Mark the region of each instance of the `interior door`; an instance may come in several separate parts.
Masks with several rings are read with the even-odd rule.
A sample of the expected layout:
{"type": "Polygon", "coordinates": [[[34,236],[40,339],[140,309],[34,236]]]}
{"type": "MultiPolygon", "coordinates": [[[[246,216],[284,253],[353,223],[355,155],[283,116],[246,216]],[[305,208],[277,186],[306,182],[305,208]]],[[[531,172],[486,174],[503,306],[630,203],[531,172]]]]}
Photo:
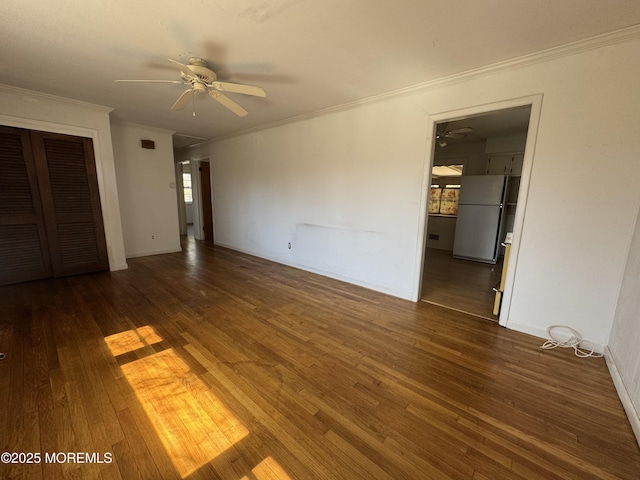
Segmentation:
{"type": "Polygon", "coordinates": [[[214,239],[213,232],[213,212],[211,196],[210,166],[209,162],[201,162],[200,167],[202,205],[203,227],[204,239],[214,239]]]}
{"type": "Polygon", "coordinates": [[[109,269],[93,148],[91,139],[0,126],[0,285],[55,276],[63,276],[109,269]]]}
{"type": "Polygon", "coordinates": [[[108,262],[95,164],[91,139],[43,132],[31,132],[39,186],[43,203],[45,223],[48,237],[54,276],[64,276],[108,269],[108,262]]]}
{"type": "Polygon", "coordinates": [[[29,131],[10,127],[0,127],[0,285],[51,277],[52,271],[43,213],[29,131]]]}

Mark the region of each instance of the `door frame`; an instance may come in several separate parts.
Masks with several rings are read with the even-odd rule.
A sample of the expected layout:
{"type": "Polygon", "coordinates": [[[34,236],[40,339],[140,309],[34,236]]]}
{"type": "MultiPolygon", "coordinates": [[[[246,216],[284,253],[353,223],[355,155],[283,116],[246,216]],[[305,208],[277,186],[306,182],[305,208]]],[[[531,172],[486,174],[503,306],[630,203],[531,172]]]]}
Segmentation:
{"type": "Polygon", "coordinates": [[[434,163],[437,124],[444,122],[450,122],[511,108],[526,106],[531,107],[523,164],[520,187],[518,195],[518,205],[515,216],[510,257],[507,267],[505,286],[499,318],[499,325],[508,326],[511,304],[514,293],[514,288],[528,197],[530,181],[543,97],[542,93],[533,95],[435,113],[427,115],[427,153],[425,157],[420,208],[420,218],[416,257],[416,275],[414,279],[414,302],[420,300],[424,270],[424,261],[427,238],[428,208],[428,187],[431,182],[431,170],[434,163]]]}
{"type": "MultiPolygon", "coordinates": [[[[180,235],[184,236],[188,234],[188,230],[186,208],[186,203],[184,199],[184,180],[183,182],[184,165],[191,163],[188,161],[177,161],[175,164],[175,170],[177,191],[178,213],[179,227],[180,235]]],[[[193,194],[193,187],[192,192],[193,194]]]]}
{"type": "MultiPolygon", "coordinates": [[[[89,138],[93,141],[93,149],[103,221],[109,266],[110,271],[124,270],[128,268],[125,255],[120,214],[119,200],[117,194],[114,163],[110,132],[106,129],[81,126],[70,124],[65,124],[31,118],[10,116],[0,113],[0,125],[18,128],[89,138]]],[[[112,110],[100,106],[99,110],[109,112],[112,110]]]]}
{"type": "MultiPolygon", "coordinates": [[[[204,240],[204,235],[202,229],[204,223],[203,218],[202,185],[200,167],[202,162],[208,162],[210,166],[210,174],[212,173],[212,163],[209,157],[203,157],[198,159],[190,161],[191,167],[193,198],[193,215],[194,237],[197,240],[204,240]]],[[[212,175],[210,175],[211,195],[213,230],[213,236],[215,240],[215,211],[213,201],[213,180],[212,175]]]]}

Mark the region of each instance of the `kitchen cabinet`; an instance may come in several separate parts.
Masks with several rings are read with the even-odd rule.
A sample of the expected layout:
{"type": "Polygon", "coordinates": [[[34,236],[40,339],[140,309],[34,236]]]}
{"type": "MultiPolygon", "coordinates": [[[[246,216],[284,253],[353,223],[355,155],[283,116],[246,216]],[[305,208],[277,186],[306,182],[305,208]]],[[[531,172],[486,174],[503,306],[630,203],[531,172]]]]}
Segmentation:
{"type": "Polygon", "coordinates": [[[519,153],[512,156],[511,165],[509,175],[520,176],[522,173],[524,155],[523,153],[519,153]]]}
{"type": "Polygon", "coordinates": [[[509,170],[510,170],[512,157],[509,155],[491,155],[487,160],[486,175],[507,175],[509,170]]]}
{"type": "Polygon", "coordinates": [[[486,175],[512,175],[517,176],[521,175],[524,155],[521,153],[515,153],[513,154],[498,154],[490,155],[487,160],[486,171],[486,175]]]}

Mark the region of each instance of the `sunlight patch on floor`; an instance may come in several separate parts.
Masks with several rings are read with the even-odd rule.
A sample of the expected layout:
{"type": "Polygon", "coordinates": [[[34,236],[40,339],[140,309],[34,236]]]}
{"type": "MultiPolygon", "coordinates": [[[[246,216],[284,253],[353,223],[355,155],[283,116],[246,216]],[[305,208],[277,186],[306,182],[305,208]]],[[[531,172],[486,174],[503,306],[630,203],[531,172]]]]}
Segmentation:
{"type": "Polygon", "coordinates": [[[278,463],[278,462],[270,456],[267,457],[252,469],[251,476],[245,475],[239,480],[291,480],[291,478],[278,463]]]}
{"type": "Polygon", "coordinates": [[[134,391],[178,473],[184,478],[214,459],[223,452],[248,435],[249,431],[234,417],[173,349],[168,349],[120,366],[123,372],[134,391]]]}
{"type": "Polygon", "coordinates": [[[162,337],[158,336],[152,326],[144,326],[105,337],[105,341],[113,356],[118,356],[162,341],[162,337]]]}

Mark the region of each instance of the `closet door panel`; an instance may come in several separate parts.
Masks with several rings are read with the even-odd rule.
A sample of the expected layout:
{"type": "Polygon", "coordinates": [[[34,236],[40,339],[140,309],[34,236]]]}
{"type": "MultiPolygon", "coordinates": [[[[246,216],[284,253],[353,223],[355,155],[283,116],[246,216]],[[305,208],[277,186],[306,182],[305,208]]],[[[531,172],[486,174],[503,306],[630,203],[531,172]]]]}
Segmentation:
{"type": "Polygon", "coordinates": [[[40,132],[32,132],[31,136],[39,184],[42,198],[54,276],[62,276],[108,269],[108,263],[92,142],[91,139],[40,132]]]}
{"type": "Polygon", "coordinates": [[[45,278],[52,275],[46,232],[29,134],[28,130],[0,126],[0,285],[45,278]]]}

